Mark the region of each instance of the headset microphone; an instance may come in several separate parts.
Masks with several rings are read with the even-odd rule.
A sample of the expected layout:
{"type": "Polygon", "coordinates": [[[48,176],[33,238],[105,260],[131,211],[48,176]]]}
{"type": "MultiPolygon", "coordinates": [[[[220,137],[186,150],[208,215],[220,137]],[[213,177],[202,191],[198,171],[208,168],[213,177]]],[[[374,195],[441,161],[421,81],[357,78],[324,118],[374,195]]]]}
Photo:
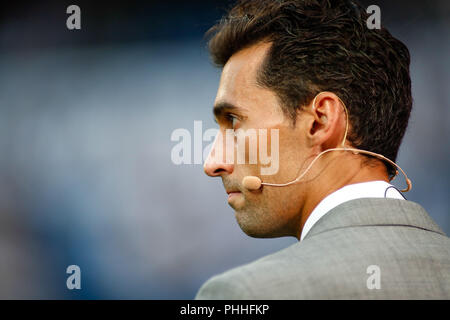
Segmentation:
{"type": "Polygon", "coordinates": [[[257,190],[261,188],[262,183],[261,179],[255,176],[245,176],[242,181],[242,185],[245,186],[243,187],[249,190],[257,190]]]}
{"type": "MultiPolygon", "coordinates": [[[[397,168],[396,173],[390,180],[391,182],[398,174],[398,170],[400,170],[404,176],[407,185],[406,189],[399,190],[403,192],[408,192],[412,187],[412,183],[400,166],[399,167],[396,163],[380,154],[365,150],[353,148],[349,148],[345,147],[345,143],[348,130],[348,113],[347,109],[345,105],[339,97],[339,99],[344,108],[346,115],[346,127],[344,137],[342,143],[343,147],[335,148],[331,148],[323,151],[317,155],[304,172],[295,179],[287,183],[279,184],[262,182],[262,180],[255,176],[248,176],[244,177],[242,181],[242,185],[247,189],[252,191],[260,189],[262,185],[278,187],[282,187],[294,184],[301,180],[311,168],[316,161],[318,159],[324,154],[329,152],[336,151],[350,151],[355,154],[366,154],[388,162],[397,168]]],[[[313,99],[313,109],[315,106],[315,100],[320,93],[313,99]]],[[[322,121],[327,120],[321,118],[322,121]]]]}

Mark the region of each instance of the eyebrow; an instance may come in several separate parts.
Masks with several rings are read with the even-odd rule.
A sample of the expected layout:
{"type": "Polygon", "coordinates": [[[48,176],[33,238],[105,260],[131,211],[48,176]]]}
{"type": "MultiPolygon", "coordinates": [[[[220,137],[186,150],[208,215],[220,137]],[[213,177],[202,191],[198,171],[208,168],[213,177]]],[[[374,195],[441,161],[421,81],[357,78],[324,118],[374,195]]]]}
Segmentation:
{"type": "Polygon", "coordinates": [[[216,103],[213,108],[213,113],[215,117],[215,118],[219,118],[225,114],[227,112],[235,112],[240,113],[247,109],[236,106],[231,103],[224,101],[216,103]]]}

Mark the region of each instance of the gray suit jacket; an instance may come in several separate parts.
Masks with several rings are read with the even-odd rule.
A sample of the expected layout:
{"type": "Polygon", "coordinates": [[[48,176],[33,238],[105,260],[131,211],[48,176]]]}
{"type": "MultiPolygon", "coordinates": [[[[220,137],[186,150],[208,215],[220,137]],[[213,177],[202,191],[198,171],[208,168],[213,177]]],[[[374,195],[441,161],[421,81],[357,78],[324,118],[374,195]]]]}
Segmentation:
{"type": "Polygon", "coordinates": [[[196,299],[450,299],[450,240],[420,205],[407,200],[365,198],[348,201],[334,208],[317,222],[302,241],[280,251],[213,277],[202,286],[197,294],[196,299]]]}

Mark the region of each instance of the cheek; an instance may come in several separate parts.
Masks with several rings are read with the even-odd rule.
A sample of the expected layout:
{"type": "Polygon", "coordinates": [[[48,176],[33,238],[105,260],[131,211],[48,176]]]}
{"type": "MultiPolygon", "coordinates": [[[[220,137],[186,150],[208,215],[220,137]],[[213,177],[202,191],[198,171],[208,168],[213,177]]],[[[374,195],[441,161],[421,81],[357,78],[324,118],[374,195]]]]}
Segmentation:
{"type": "MultiPolygon", "coordinates": [[[[240,184],[245,176],[255,176],[260,177],[263,182],[276,183],[284,183],[289,182],[295,179],[302,168],[302,164],[305,160],[301,150],[301,143],[297,137],[286,128],[275,127],[266,129],[257,129],[251,134],[248,130],[243,132],[247,135],[241,135],[237,134],[235,145],[235,164],[233,176],[240,184]],[[254,160],[257,156],[257,161],[254,160]]],[[[265,186],[263,190],[275,189],[272,197],[272,192],[267,193],[263,191],[259,192],[255,191],[245,193],[247,199],[251,202],[261,202],[260,196],[273,198],[274,201],[279,197],[284,197],[287,195],[279,190],[287,187],[273,187],[265,186]]]]}
{"type": "Polygon", "coordinates": [[[269,135],[268,143],[267,144],[271,162],[267,165],[261,164],[267,167],[271,166],[272,170],[271,174],[262,175],[264,180],[267,182],[280,183],[286,183],[295,179],[299,171],[304,160],[304,154],[301,150],[301,143],[299,139],[286,133],[279,129],[279,138],[274,134],[269,135]]]}
{"type": "Polygon", "coordinates": [[[263,201],[262,206],[269,217],[277,221],[276,224],[285,225],[289,224],[293,221],[297,220],[301,211],[303,198],[301,189],[295,185],[296,186],[276,187],[265,187],[264,193],[266,194],[263,201]]]}
{"type": "MultiPolygon", "coordinates": [[[[281,184],[290,182],[296,179],[303,170],[306,159],[307,150],[302,150],[302,144],[297,137],[289,136],[280,131],[279,150],[279,169],[276,174],[264,176],[262,176],[263,182],[276,183],[281,184]]],[[[305,186],[300,182],[295,184],[283,187],[267,186],[263,186],[262,192],[263,202],[266,207],[271,207],[271,209],[289,216],[297,212],[301,204],[301,195],[305,186]]]]}
{"type": "Polygon", "coordinates": [[[248,130],[238,129],[234,141],[234,176],[241,181],[246,176],[260,176],[260,167],[261,165],[259,155],[260,153],[258,137],[258,130],[252,129],[248,130]]]}

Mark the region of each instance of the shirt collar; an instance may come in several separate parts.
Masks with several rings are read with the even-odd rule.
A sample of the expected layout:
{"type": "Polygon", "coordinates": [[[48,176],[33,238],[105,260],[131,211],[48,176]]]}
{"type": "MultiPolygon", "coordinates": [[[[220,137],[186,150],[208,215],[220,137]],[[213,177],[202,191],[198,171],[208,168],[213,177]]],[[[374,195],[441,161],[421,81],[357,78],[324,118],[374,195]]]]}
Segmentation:
{"type": "Polygon", "coordinates": [[[405,200],[402,194],[392,185],[384,181],[378,180],[380,181],[372,181],[347,185],[341,188],[327,196],[316,206],[307,219],[302,231],[300,241],[302,240],[317,221],[328,212],[335,207],[345,202],[360,198],[392,198],[405,200]]]}

